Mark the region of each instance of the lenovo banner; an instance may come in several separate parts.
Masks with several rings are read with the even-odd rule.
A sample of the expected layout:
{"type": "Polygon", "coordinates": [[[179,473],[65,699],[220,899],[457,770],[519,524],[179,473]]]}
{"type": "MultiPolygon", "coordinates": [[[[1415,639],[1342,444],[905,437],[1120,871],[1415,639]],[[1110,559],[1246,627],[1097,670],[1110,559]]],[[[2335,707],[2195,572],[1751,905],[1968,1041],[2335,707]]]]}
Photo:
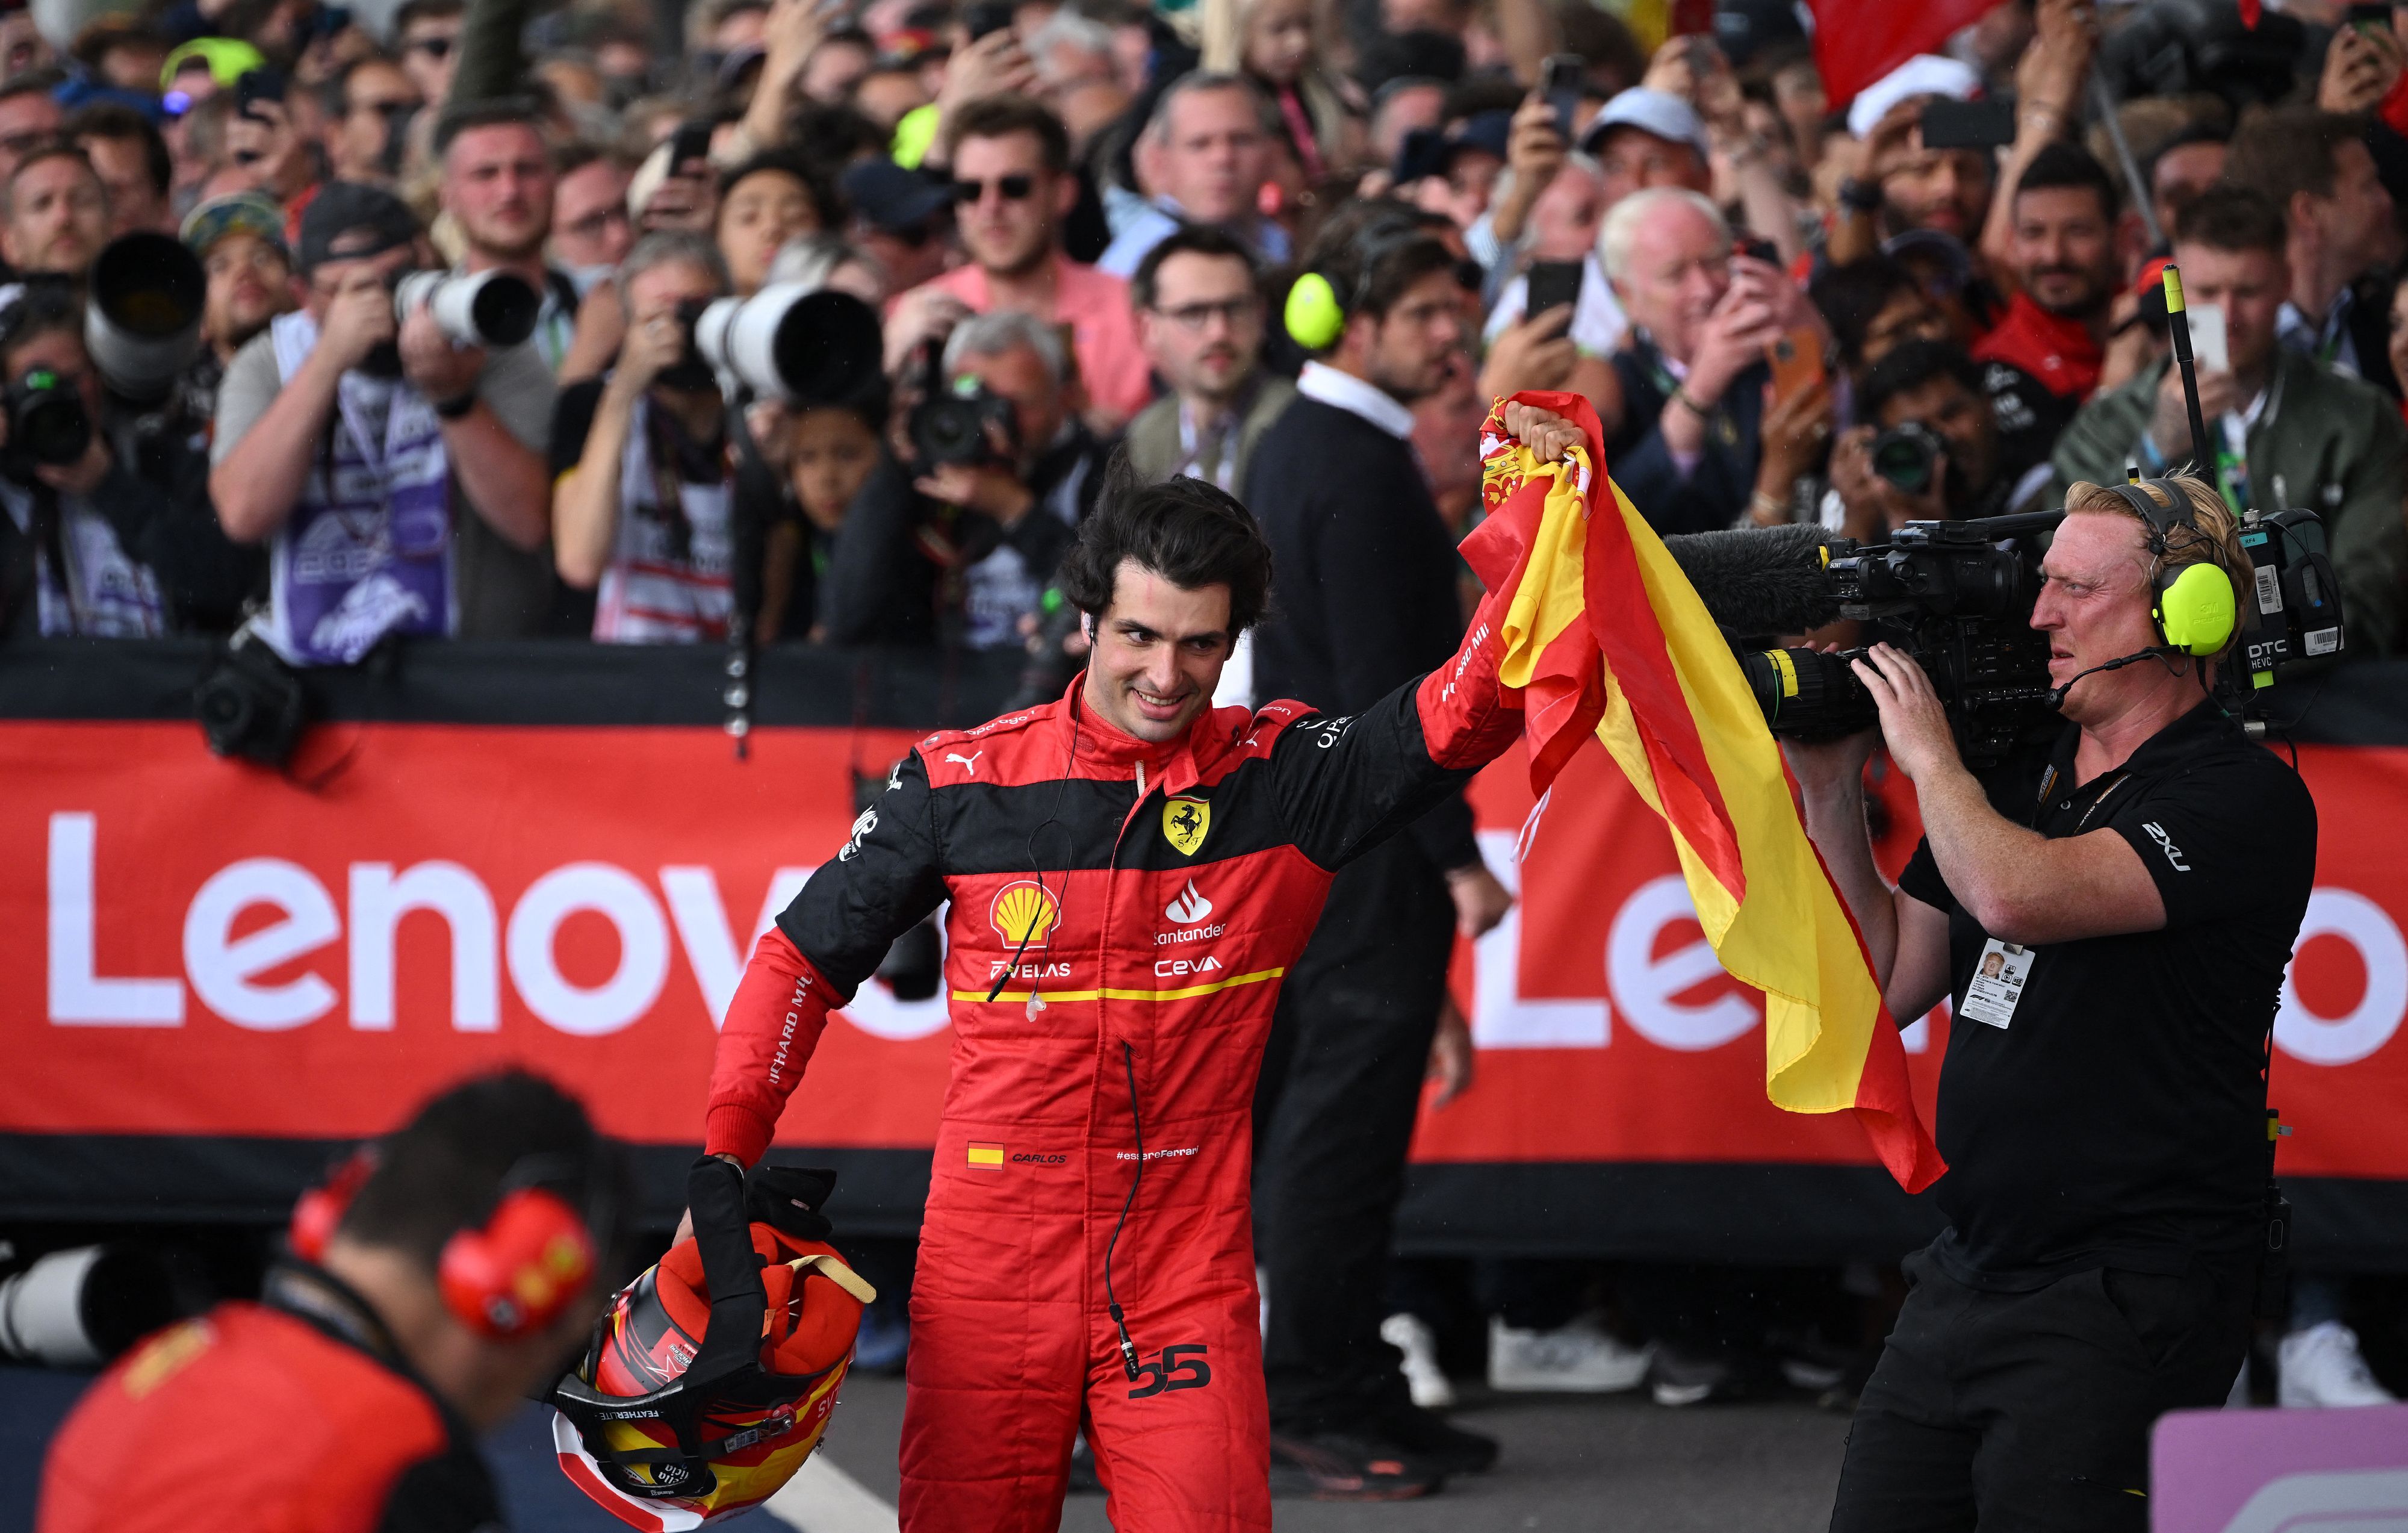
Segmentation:
{"type": "MultiPolygon", "coordinates": [[[[425,1095],[473,1071],[523,1063],[582,1095],[609,1132],[647,1147],[665,1193],[698,1134],[716,1028],[754,938],[848,833],[857,773],[881,775],[915,729],[764,724],[744,760],[707,724],[438,722],[395,709],[322,728],[320,771],[285,777],[207,755],[189,720],[53,716],[0,720],[0,1215],[94,1218],[260,1217],[286,1201],[337,1142],[389,1129],[425,1095]]],[[[1474,790],[1490,865],[1521,897],[1503,925],[1458,957],[1457,986],[1480,1049],[1473,1089],[1421,1124],[1407,1239],[1428,1249],[1680,1250],[1798,1259],[1903,1246],[1932,1216],[1886,1185],[1852,1119],[1792,1116],[1766,1103],[1759,998],[1721,973],[1701,938],[1662,825],[1591,749],[1534,814],[1518,756],[1497,764],[1474,790]]],[[[2318,883],[2276,1022],[2272,1098],[2298,1132],[2283,1144],[2283,1170],[2301,1187],[2302,1238],[2341,1262],[2378,1262],[2400,1248],[2395,1179],[2408,1179],[2408,748],[2314,744],[2298,752],[2322,819],[2318,883]]],[[[842,1166],[860,1226],[909,1227],[947,1075],[950,1034],[941,999],[903,999],[874,980],[828,1030],[780,1130],[781,1156],[842,1166]]],[[[1927,1114],[1949,1025],[1943,1010],[1911,1025],[1905,1042],[1927,1114]]],[[[1880,794],[1884,858],[1893,868],[1914,843],[1912,791],[1893,781],[1880,794]]]]}

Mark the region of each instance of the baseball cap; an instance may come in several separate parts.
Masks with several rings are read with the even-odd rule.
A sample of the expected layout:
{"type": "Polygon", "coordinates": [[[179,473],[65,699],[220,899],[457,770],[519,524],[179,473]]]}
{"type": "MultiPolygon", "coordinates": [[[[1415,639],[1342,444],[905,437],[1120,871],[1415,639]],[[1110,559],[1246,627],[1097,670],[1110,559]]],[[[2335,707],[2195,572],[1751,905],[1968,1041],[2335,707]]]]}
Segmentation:
{"type": "Polygon", "coordinates": [[[328,261],[373,256],[411,242],[423,232],[417,219],[400,199],[380,188],[354,182],[327,182],[303,211],[299,233],[299,265],[305,273],[328,261]]]}
{"type": "Polygon", "coordinates": [[[265,240],[290,263],[292,254],[285,239],[283,211],[274,200],[255,191],[225,194],[197,205],[185,218],[179,232],[181,241],[194,255],[205,258],[211,248],[228,234],[249,234],[265,240]]]}
{"type": "Polygon", "coordinates": [[[884,234],[896,235],[918,231],[952,204],[949,191],[927,177],[882,158],[861,160],[847,167],[841,178],[844,193],[866,222],[884,234]]]}
{"type": "Polygon", "coordinates": [[[1936,95],[1959,100],[1971,99],[1980,89],[1980,77],[1971,66],[1952,58],[1927,54],[1914,56],[1858,93],[1847,109],[1847,126],[1851,135],[1859,139],[1867,137],[1895,106],[1913,97],[1936,95]]]}
{"type": "Polygon", "coordinates": [[[1583,136],[1582,147],[1592,154],[1614,127],[1632,126],[1665,141],[1691,146],[1702,160],[1711,157],[1711,149],[1701,119],[1686,100],[1670,93],[1645,87],[1632,87],[1612,97],[1583,136]]]}
{"type": "Polygon", "coordinates": [[[256,47],[242,39],[212,36],[193,39],[174,49],[164,61],[161,73],[161,90],[172,90],[177,76],[190,61],[197,60],[206,65],[219,88],[232,88],[244,74],[265,66],[266,60],[256,47]]]}
{"type": "Polygon", "coordinates": [[[1921,227],[1910,229],[1886,240],[1881,247],[1882,254],[1904,263],[1919,257],[1931,264],[1935,275],[1950,293],[1962,292],[1972,279],[1971,260],[1965,245],[1956,237],[1942,231],[1921,227]]]}
{"type": "Polygon", "coordinates": [[[1391,179],[1399,186],[1428,177],[1449,175],[1461,156],[1468,152],[1486,153],[1500,161],[1506,160],[1512,114],[1506,110],[1477,113],[1448,131],[1432,128],[1411,129],[1401,141],[1391,179]]]}

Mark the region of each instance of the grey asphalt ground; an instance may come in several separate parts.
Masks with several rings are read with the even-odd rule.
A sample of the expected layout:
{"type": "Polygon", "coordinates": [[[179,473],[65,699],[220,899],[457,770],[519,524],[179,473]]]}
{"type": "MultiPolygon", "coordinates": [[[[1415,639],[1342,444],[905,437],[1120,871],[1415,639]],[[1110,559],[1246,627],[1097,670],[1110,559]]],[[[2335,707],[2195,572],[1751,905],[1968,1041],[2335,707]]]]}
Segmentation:
{"type": "MultiPolygon", "coordinates": [[[[1524,1396],[1474,1400],[1455,1419],[1503,1440],[1504,1460],[1493,1473],[1453,1481],[1441,1495],[1405,1504],[1349,1505],[1282,1500],[1274,1505],[1280,1533],[1539,1529],[1610,1533],[1817,1533],[1827,1526],[1847,1426],[1845,1418],[1799,1402],[1666,1411],[1629,1395],[1608,1397],[1524,1396]]],[[[556,1470],[543,1414],[531,1407],[489,1442],[517,1533],[624,1533],[578,1494],[556,1470]]],[[[822,1452],[869,1492],[891,1506],[897,1488],[896,1459],[904,1390],[900,1381],[859,1376],[850,1380],[822,1452]]],[[[0,1463],[38,1463],[50,1435],[85,1381],[67,1375],[0,1368],[0,1463]]],[[[33,1526],[33,1476],[0,1476],[0,1533],[29,1533],[33,1526]]],[[[1065,1511],[1064,1533],[1097,1533],[1109,1527],[1100,1497],[1073,1497],[1065,1511]]],[[[750,1533],[783,1533],[778,1522],[765,1514],[735,1525],[750,1533]]],[[[260,1447],[272,1452],[272,1427],[260,1447]]]]}

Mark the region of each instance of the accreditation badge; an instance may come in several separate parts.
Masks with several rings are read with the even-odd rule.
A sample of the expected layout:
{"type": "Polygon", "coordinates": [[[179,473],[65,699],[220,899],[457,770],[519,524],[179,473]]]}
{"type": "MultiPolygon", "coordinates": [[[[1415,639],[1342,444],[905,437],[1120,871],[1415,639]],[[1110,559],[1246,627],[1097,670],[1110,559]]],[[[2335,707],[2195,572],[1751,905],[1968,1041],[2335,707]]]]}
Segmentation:
{"type": "Polygon", "coordinates": [[[2024,990],[2035,955],[2032,949],[1991,938],[1985,945],[1960,1009],[1961,1014],[2002,1029],[2008,1027],[2024,990]]]}

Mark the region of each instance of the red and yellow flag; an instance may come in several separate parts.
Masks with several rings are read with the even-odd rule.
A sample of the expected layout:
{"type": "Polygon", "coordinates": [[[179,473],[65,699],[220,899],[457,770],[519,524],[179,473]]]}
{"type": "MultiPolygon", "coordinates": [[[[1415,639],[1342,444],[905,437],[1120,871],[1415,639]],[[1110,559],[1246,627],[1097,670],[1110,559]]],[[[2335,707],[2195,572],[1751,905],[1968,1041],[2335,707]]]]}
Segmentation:
{"type": "Polygon", "coordinates": [[[1463,544],[1462,552],[1491,593],[1490,612],[1505,639],[1500,680],[1523,693],[1534,792],[1543,793],[1574,750],[1593,732],[1670,829],[1700,926],[1727,971],[1765,994],[1768,1098],[1798,1112],[1855,1111],[1884,1165],[1911,1192],[1925,1187],[1945,1168],[1911,1099],[1903,1049],[1872,975],[1860,935],[1803,829],[1783,759],[1729,646],[1658,537],[1603,472],[1600,423],[1579,394],[1531,393],[1514,398],[1570,418],[1586,437],[1569,463],[1542,463],[1503,431],[1501,403],[1484,429],[1485,522],[1463,544]]]}

